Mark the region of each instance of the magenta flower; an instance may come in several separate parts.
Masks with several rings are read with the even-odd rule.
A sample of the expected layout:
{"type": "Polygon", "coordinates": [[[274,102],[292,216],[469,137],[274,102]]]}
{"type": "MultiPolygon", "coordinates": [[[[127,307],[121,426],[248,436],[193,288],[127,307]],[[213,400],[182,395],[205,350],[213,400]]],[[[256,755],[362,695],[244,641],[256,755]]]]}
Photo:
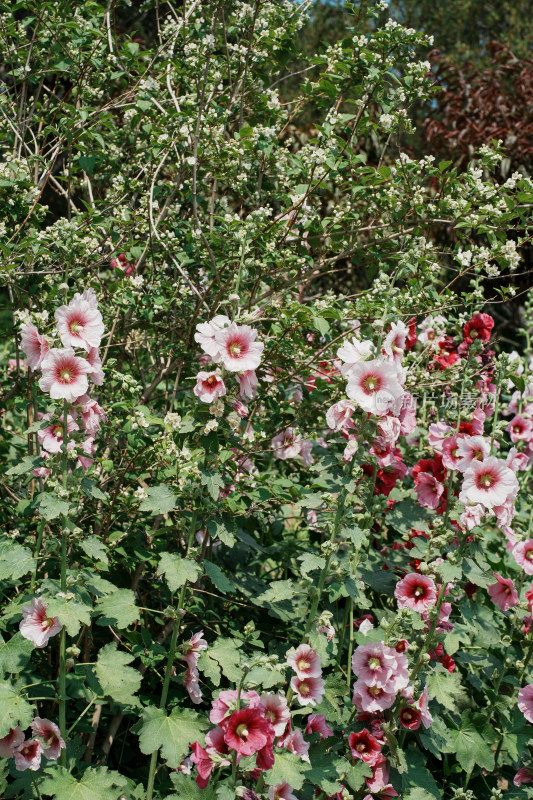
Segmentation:
{"type": "Polygon", "coordinates": [[[320,703],[323,697],[325,681],[322,678],[316,677],[299,678],[296,674],[291,680],[291,687],[295,693],[299,703],[303,706],[308,705],[315,705],[320,703]]]}
{"type": "Polygon", "coordinates": [[[356,363],[350,371],[346,392],[349,398],[365,411],[378,415],[383,415],[392,410],[399,411],[399,404],[403,396],[403,390],[398,380],[397,370],[394,364],[378,359],[356,363]]]}
{"type": "Polygon", "coordinates": [[[435,604],[437,595],[435,584],[431,578],[415,573],[410,573],[396,584],[394,595],[397,600],[398,608],[410,608],[421,613],[426,612],[435,604]]]}
{"type": "MultiPolygon", "coordinates": [[[[373,773],[371,778],[365,778],[368,788],[372,793],[383,792],[389,788],[388,779],[389,781],[389,767],[387,759],[383,756],[373,765],[370,765],[373,773]]],[[[388,791],[386,796],[397,796],[397,794],[391,786],[392,794],[388,791]]]]}
{"type": "Polygon", "coordinates": [[[39,385],[42,391],[49,392],[52,399],[64,399],[70,402],[74,402],[81,396],[87,393],[88,385],[87,373],[91,372],[92,368],[84,358],[77,357],[71,348],[51,349],[46,356],[41,364],[42,376],[39,381],[39,385]]]}
{"type": "Polygon", "coordinates": [[[464,504],[473,503],[481,503],[487,508],[502,505],[508,499],[516,496],[518,489],[518,482],[515,474],[502,460],[490,456],[482,461],[473,461],[470,466],[465,472],[459,500],[464,504]]]}
{"type": "Polygon", "coordinates": [[[99,386],[103,384],[104,374],[98,348],[93,347],[87,352],[86,359],[93,369],[89,374],[91,379],[94,384],[99,386]]]}
{"type": "Polygon", "coordinates": [[[191,761],[197,766],[197,773],[196,782],[200,789],[206,788],[209,782],[209,779],[215,765],[215,761],[211,757],[209,753],[197,742],[196,742],[191,745],[192,753],[190,757],[191,761]]]}
{"type": "Polygon", "coordinates": [[[210,321],[206,323],[201,323],[196,326],[195,340],[209,356],[216,360],[219,352],[219,346],[215,339],[215,334],[219,331],[230,325],[230,319],[224,315],[217,315],[210,321]]]}
{"type": "Polygon", "coordinates": [[[14,749],[24,742],[24,734],[18,726],[16,728],[12,728],[7,735],[0,739],[0,757],[5,758],[11,758],[14,754],[14,749]]]}
{"type": "Polygon", "coordinates": [[[529,575],[533,575],[533,539],[530,538],[517,544],[512,550],[512,554],[517,564],[522,567],[525,573],[529,575]]]}
{"type": "Polygon", "coordinates": [[[59,728],[55,723],[47,719],[43,719],[36,716],[31,724],[32,733],[41,741],[42,747],[42,751],[46,758],[52,760],[58,760],[61,750],[66,747],[59,728]]]}
{"type": "Polygon", "coordinates": [[[309,677],[320,677],[322,673],[320,658],[317,652],[307,644],[303,643],[296,650],[292,649],[287,653],[287,662],[296,673],[299,678],[303,679],[309,677]]]}
{"type": "Polygon", "coordinates": [[[350,400],[342,399],[329,408],[329,409],[326,413],[326,423],[328,424],[329,428],[335,431],[347,430],[354,427],[352,416],[355,410],[355,406],[350,400]]]}
{"type": "Polygon", "coordinates": [[[24,742],[14,749],[15,768],[19,771],[24,771],[28,769],[32,771],[36,771],[40,768],[41,760],[43,752],[41,744],[37,739],[31,739],[24,742]]]}
{"type": "Polygon", "coordinates": [[[196,384],[193,390],[194,394],[198,397],[201,402],[207,403],[211,403],[215,401],[220,397],[226,395],[226,387],[222,378],[217,371],[209,372],[200,371],[196,378],[196,384]]]}
{"type": "Polygon", "coordinates": [[[333,736],[333,730],[327,725],[325,716],[322,714],[310,714],[307,719],[305,731],[307,734],[318,733],[321,739],[333,736]]]}
{"type": "Polygon", "coordinates": [[[78,347],[89,351],[93,348],[98,348],[104,332],[104,326],[101,314],[91,302],[80,296],[71,300],[68,306],[64,305],[58,308],[54,314],[61,341],[65,348],[78,347]]]}
{"type": "Polygon", "coordinates": [[[24,323],[21,327],[21,347],[27,358],[27,365],[34,371],[41,368],[42,362],[49,350],[49,346],[45,336],[41,335],[33,323],[24,323]]]}
{"type": "Polygon", "coordinates": [[[50,638],[58,633],[63,628],[56,617],[48,617],[46,614],[46,607],[41,598],[34,597],[31,601],[31,605],[26,605],[22,607],[23,618],[19,625],[19,629],[23,637],[33,642],[37,648],[41,648],[45,646],[50,638]]]}
{"type": "Polygon", "coordinates": [[[520,689],[518,696],[518,702],[517,704],[520,711],[524,714],[525,718],[528,722],[533,723],[533,684],[528,684],[520,689]]]}
{"type": "Polygon", "coordinates": [[[234,712],[226,722],[226,726],[224,734],[224,740],[228,746],[244,756],[249,756],[259,751],[275,738],[273,727],[269,720],[265,718],[259,708],[246,708],[234,712]]]}
{"type": "MultiPolygon", "coordinates": [[[[356,708],[360,713],[367,712],[373,714],[381,712],[389,708],[394,704],[397,694],[395,689],[388,690],[376,685],[370,685],[359,678],[354,684],[352,701],[356,708]]],[[[391,688],[394,685],[390,684],[391,688]]]]}
{"type": "Polygon", "coordinates": [[[352,757],[356,759],[360,759],[371,765],[375,764],[380,760],[381,754],[381,743],[371,734],[367,728],[365,728],[359,732],[349,734],[348,741],[352,757]]]}
{"type": "Polygon", "coordinates": [[[496,572],[493,573],[497,580],[494,584],[487,586],[487,592],[494,602],[502,611],[506,611],[510,608],[519,604],[519,598],[511,579],[504,578],[496,572]]]}
{"type": "Polygon", "coordinates": [[[264,344],[255,340],[259,332],[247,325],[238,325],[232,321],[229,326],[215,333],[215,341],[218,347],[217,361],[221,361],[226,369],[231,372],[240,372],[254,370],[260,365],[264,344]]]}
{"type": "MultiPolygon", "coordinates": [[[[48,452],[53,454],[60,453],[63,441],[63,414],[58,422],[45,428],[38,430],[37,434],[42,447],[48,452]]],[[[71,415],[67,415],[67,435],[74,431],[79,430],[79,427],[71,415]]],[[[45,414],[42,420],[50,420],[53,414],[45,414]]]]}
{"type": "Polygon", "coordinates": [[[418,503],[425,508],[438,509],[445,488],[430,472],[419,472],[416,477],[415,490],[417,495],[418,503]]]}
{"type": "Polygon", "coordinates": [[[246,400],[251,400],[255,398],[257,394],[258,379],[255,370],[247,370],[237,375],[239,382],[239,395],[246,400]]]}
{"type": "Polygon", "coordinates": [[[282,736],[285,732],[290,719],[290,712],[288,708],[285,696],[280,694],[269,693],[265,693],[260,696],[261,706],[265,718],[271,722],[276,737],[282,736]]]}

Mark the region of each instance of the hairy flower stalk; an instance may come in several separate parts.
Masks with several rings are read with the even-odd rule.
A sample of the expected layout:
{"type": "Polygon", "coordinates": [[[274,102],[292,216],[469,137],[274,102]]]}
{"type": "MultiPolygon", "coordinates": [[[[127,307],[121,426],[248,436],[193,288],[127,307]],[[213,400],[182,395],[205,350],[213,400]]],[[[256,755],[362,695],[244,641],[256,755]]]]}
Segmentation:
{"type": "MultiPolygon", "coordinates": [[[[59,726],[62,738],[66,739],[67,734],[66,713],[66,705],[67,701],[66,690],[66,629],[64,625],[60,631],[59,654],[59,726]]],[[[67,432],[69,405],[68,401],[64,399],[63,410],[63,438],[62,447],[63,451],[62,462],[62,481],[63,489],[66,496],[68,483],[68,452],[67,448],[68,444],[67,432]]],[[[61,569],[60,578],[61,590],[64,594],[67,589],[66,573],[67,569],[67,558],[68,538],[67,517],[63,514],[62,519],[61,544],[61,569]]],[[[66,749],[62,749],[60,756],[62,766],[66,766],[66,749]]]]}

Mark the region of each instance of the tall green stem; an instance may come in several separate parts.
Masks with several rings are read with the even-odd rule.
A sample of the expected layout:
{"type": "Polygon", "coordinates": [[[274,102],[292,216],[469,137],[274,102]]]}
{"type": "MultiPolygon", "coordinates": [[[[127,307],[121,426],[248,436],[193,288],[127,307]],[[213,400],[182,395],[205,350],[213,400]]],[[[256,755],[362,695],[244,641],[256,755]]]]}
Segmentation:
{"type": "MultiPolygon", "coordinates": [[[[180,612],[183,606],[187,584],[185,583],[180,590],[176,615],[172,631],[167,659],[164,679],[159,707],[163,710],[166,706],[172,671],[172,666],[174,661],[181,619],[180,612]]],[[[152,800],[158,759],[158,748],[152,754],[150,763],[148,781],[147,787],[146,800],[152,800]]],[[[197,512],[193,511],[189,533],[187,552],[190,548],[193,541],[196,528],[197,512]]]]}
{"type": "MultiPolygon", "coordinates": [[[[66,631],[64,625],[60,633],[59,656],[59,725],[62,736],[65,740],[67,735],[66,718],[66,631]]],[[[67,516],[62,516],[61,543],[61,573],[60,577],[61,591],[65,594],[67,587],[66,575],[67,565],[67,551],[68,541],[67,516]]],[[[62,468],[63,490],[67,492],[67,484],[68,454],[67,450],[68,418],[69,404],[65,399],[63,409],[63,447],[62,468]]],[[[61,765],[66,767],[66,749],[61,749],[61,765]]]]}

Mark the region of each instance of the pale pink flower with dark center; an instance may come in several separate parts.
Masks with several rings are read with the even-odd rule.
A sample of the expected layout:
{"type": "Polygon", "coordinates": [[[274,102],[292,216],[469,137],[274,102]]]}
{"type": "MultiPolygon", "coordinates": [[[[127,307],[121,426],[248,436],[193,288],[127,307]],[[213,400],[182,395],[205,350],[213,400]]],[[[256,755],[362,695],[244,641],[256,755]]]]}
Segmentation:
{"type": "Polygon", "coordinates": [[[42,362],[49,350],[49,346],[45,336],[40,334],[35,326],[31,323],[24,323],[21,327],[21,348],[27,358],[27,364],[33,371],[40,369],[42,362]]]}
{"type": "Polygon", "coordinates": [[[438,342],[443,336],[446,330],[447,322],[445,318],[441,315],[428,315],[418,326],[419,330],[421,331],[418,337],[419,341],[424,344],[430,344],[434,347],[437,347],[438,342]]]}
{"type": "Polygon", "coordinates": [[[459,500],[466,505],[468,503],[481,503],[487,508],[503,505],[508,498],[515,497],[518,490],[518,482],[515,474],[502,460],[490,456],[482,461],[473,461],[470,467],[465,472],[459,500]]]}
{"type": "Polygon", "coordinates": [[[90,373],[90,377],[93,383],[99,386],[103,384],[104,374],[98,348],[93,347],[87,352],[86,359],[93,369],[90,373]]]}
{"type": "Polygon", "coordinates": [[[198,704],[201,702],[203,697],[199,683],[199,674],[198,669],[194,666],[187,669],[185,674],[184,685],[192,702],[198,704]]]}
{"type": "Polygon", "coordinates": [[[37,739],[31,739],[24,742],[14,749],[15,768],[19,771],[24,771],[28,769],[32,771],[36,771],[40,768],[43,751],[41,744],[37,739]]]}
{"type": "Polygon", "coordinates": [[[187,663],[190,668],[196,667],[199,657],[201,652],[208,649],[208,643],[203,637],[203,629],[194,634],[182,647],[182,657],[187,663]]]}
{"type": "Polygon", "coordinates": [[[107,418],[104,409],[100,406],[96,400],[92,399],[87,395],[83,395],[78,398],[73,414],[80,410],[85,432],[89,434],[96,434],[100,428],[101,422],[105,422],[107,418]]]}
{"type": "Polygon", "coordinates": [[[255,370],[247,370],[237,375],[240,387],[238,392],[243,399],[251,400],[255,398],[257,394],[258,379],[255,370]]]}
{"type": "Polygon", "coordinates": [[[398,321],[391,324],[390,330],[386,336],[382,346],[385,353],[392,358],[396,360],[401,360],[406,346],[406,339],[410,329],[401,321],[398,321]]]}
{"type": "MultiPolygon", "coordinates": [[[[60,452],[63,442],[63,415],[58,422],[45,428],[38,430],[37,435],[42,447],[49,453],[55,454],[60,452]]],[[[67,434],[80,429],[71,415],[67,415],[67,434]]],[[[51,420],[52,414],[45,414],[42,420],[51,420]]]]}
{"type": "Polygon", "coordinates": [[[399,418],[389,414],[379,417],[377,424],[377,429],[379,433],[389,444],[394,445],[398,439],[401,433],[401,422],[399,418]]]}
{"type": "Polygon", "coordinates": [[[474,461],[482,461],[490,455],[490,443],[481,435],[465,436],[460,437],[457,443],[457,452],[458,458],[457,465],[457,469],[463,472],[469,469],[474,461]]]}
{"type": "Polygon", "coordinates": [[[448,469],[457,470],[459,461],[462,459],[458,448],[458,444],[462,436],[455,434],[454,435],[445,439],[442,445],[442,462],[444,467],[448,469]]]}
{"type": "Polygon", "coordinates": [[[5,758],[11,758],[14,754],[14,749],[24,742],[24,734],[18,725],[16,728],[12,728],[7,735],[0,739],[0,757],[5,758]]]}
{"type": "Polygon", "coordinates": [[[427,508],[436,509],[439,507],[445,487],[430,473],[426,472],[419,472],[416,479],[415,490],[417,495],[418,503],[422,506],[427,508]]]}
{"type": "Polygon", "coordinates": [[[49,392],[52,399],[64,399],[71,403],[76,401],[80,396],[86,394],[88,387],[87,375],[92,369],[89,363],[83,358],[77,357],[72,348],[51,349],[41,363],[42,375],[39,381],[39,385],[42,391],[49,392]]]}
{"type": "Polygon", "coordinates": [[[346,390],[347,396],[366,412],[379,415],[383,415],[392,410],[399,410],[399,403],[403,396],[403,390],[398,380],[396,367],[392,364],[379,359],[369,361],[359,362],[354,365],[350,373],[346,390]]]}
{"type": "Polygon", "coordinates": [[[533,783],[533,772],[529,769],[525,767],[521,767],[516,773],[513,780],[513,784],[518,787],[523,784],[533,783]]]}
{"type": "Polygon", "coordinates": [[[512,447],[507,455],[506,462],[507,466],[512,469],[515,473],[528,468],[531,460],[531,456],[524,452],[520,452],[514,447],[512,447]]]}
{"type": "Polygon", "coordinates": [[[389,691],[377,685],[370,685],[359,679],[354,683],[352,701],[359,713],[366,712],[374,714],[385,710],[391,707],[394,703],[397,695],[397,691],[389,691]]]}
{"type": "Polygon", "coordinates": [[[264,344],[255,340],[259,332],[247,325],[239,326],[235,323],[231,323],[227,328],[218,331],[215,335],[215,341],[219,347],[218,356],[228,371],[235,372],[240,372],[254,370],[260,365],[264,344]]]}
{"type": "Polygon", "coordinates": [[[511,440],[515,443],[521,440],[530,441],[533,437],[533,426],[531,420],[523,418],[522,416],[516,415],[510,422],[506,430],[509,432],[511,440]]]}
{"type": "Polygon", "coordinates": [[[306,643],[300,645],[296,650],[292,649],[287,652],[287,662],[296,673],[299,678],[303,679],[309,677],[320,677],[322,673],[320,658],[317,652],[306,643]]]}
{"type": "Polygon", "coordinates": [[[428,432],[429,432],[428,441],[430,445],[436,452],[441,453],[443,444],[446,438],[452,431],[451,427],[442,421],[429,425],[428,432]]]}
{"type": "Polygon", "coordinates": [[[297,728],[289,732],[277,741],[277,747],[286,748],[309,763],[309,758],[308,754],[310,743],[305,741],[302,731],[297,728]]]}
{"type": "Polygon", "coordinates": [[[291,680],[291,687],[296,695],[298,701],[302,706],[319,704],[323,699],[325,681],[321,678],[317,677],[309,677],[302,679],[296,675],[291,680]]]}
{"type": "Polygon", "coordinates": [[[428,702],[429,704],[429,690],[427,684],[426,684],[416,704],[417,708],[420,713],[422,723],[426,729],[430,727],[433,722],[433,718],[429,711],[428,702]]]}
{"type": "Polygon", "coordinates": [[[368,340],[362,341],[354,337],[351,341],[346,341],[337,351],[337,357],[342,361],[341,370],[342,375],[348,376],[355,365],[372,354],[374,350],[374,346],[372,342],[368,340]]]}
{"type": "Polygon", "coordinates": [[[215,401],[220,397],[225,395],[227,390],[223,380],[218,372],[204,372],[202,371],[197,374],[196,380],[196,384],[193,390],[194,394],[198,397],[201,402],[207,403],[211,403],[215,401]]]}
{"type": "Polygon", "coordinates": [[[327,738],[333,735],[334,731],[327,725],[325,716],[322,714],[309,714],[305,730],[306,734],[317,733],[320,735],[320,739],[327,738]]]}
{"type": "Polygon", "coordinates": [[[480,525],[483,517],[486,512],[486,510],[483,505],[479,504],[466,506],[461,518],[461,524],[465,529],[469,531],[480,525]]]}
{"type": "Polygon", "coordinates": [[[57,617],[48,617],[46,614],[46,607],[41,598],[34,597],[31,601],[31,605],[26,605],[22,607],[23,618],[19,624],[19,629],[23,637],[33,642],[37,648],[41,648],[45,646],[50,638],[58,633],[63,628],[57,617]]]}
{"type": "Polygon", "coordinates": [[[276,737],[282,736],[285,732],[290,719],[290,712],[288,708],[285,696],[280,694],[269,693],[265,693],[260,696],[261,705],[265,718],[269,720],[273,726],[276,737]]]}
{"type": "Polygon", "coordinates": [[[517,564],[522,567],[525,573],[529,575],[533,575],[533,538],[529,538],[524,541],[517,544],[512,550],[512,554],[517,564]]]}
{"type": "Polygon", "coordinates": [[[83,293],[75,293],[73,297],[73,301],[83,301],[89,304],[90,308],[97,309],[98,307],[98,302],[94,289],[90,288],[83,291],[83,293]]]}
{"type": "Polygon", "coordinates": [[[269,800],[297,800],[296,796],[293,794],[292,787],[288,783],[284,782],[270,787],[269,786],[268,795],[269,800]]]}
{"type": "Polygon", "coordinates": [[[358,679],[366,684],[385,688],[396,692],[408,685],[409,681],[407,668],[408,664],[406,656],[402,653],[398,653],[395,649],[381,642],[372,642],[357,647],[352,657],[352,668],[358,679]]]}
{"type": "Polygon", "coordinates": [[[302,438],[293,427],[289,427],[272,438],[271,445],[275,456],[281,460],[285,460],[296,457],[300,454],[302,446],[302,438]]]}
{"type": "Polygon", "coordinates": [[[216,361],[219,353],[219,346],[215,339],[215,334],[219,331],[230,325],[230,319],[224,315],[216,315],[213,319],[206,323],[201,323],[196,326],[196,332],[194,338],[200,345],[204,351],[216,361]]]}
{"type": "Polygon", "coordinates": [[[394,595],[400,608],[410,608],[421,613],[426,612],[435,604],[437,596],[435,584],[433,580],[427,576],[416,573],[410,573],[396,584],[394,595]]]}
{"type": "Polygon", "coordinates": [[[518,696],[518,700],[517,704],[520,711],[524,714],[525,718],[528,722],[533,723],[533,684],[529,684],[520,689],[518,696]]]}
{"type": "Polygon", "coordinates": [[[101,313],[91,302],[80,297],[79,299],[72,299],[68,305],[60,306],[54,314],[59,334],[65,348],[78,347],[89,351],[93,348],[98,348],[104,332],[104,326],[101,313]]]}
{"type": "Polygon", "coordinates": [[[496,578],[496,583],[492,584],[487,587],[487,592],[494,602],[502,611],[506,611],[510,608],[519,604],[519,598],[511,579],[504,578],[496,572],[493,573],[496,578]]]}
{"type": "Polygon", "coordinates": [[[355,406],[350,400],[342,399],[329,408],[326,414],[326,423],[328,424],[329,428],[335,431],[347,430],[354,427],[352,416],[355,410],[355,406]]]}
{"type": "Polygon", "coordinates": [[[42,748],[43,753],[47,759],[56,760],[59,758],[61,750],[66,747],[59,728],[56,724],[49,720],[38,717],[35,717],[31,724],[31,728],[34,736],[41,740],[42,748]]]}

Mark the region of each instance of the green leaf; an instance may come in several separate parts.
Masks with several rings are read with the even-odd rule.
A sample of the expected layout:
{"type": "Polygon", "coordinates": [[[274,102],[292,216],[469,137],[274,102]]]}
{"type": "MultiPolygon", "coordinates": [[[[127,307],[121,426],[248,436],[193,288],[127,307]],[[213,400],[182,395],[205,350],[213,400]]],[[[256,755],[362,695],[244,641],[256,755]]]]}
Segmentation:
{"type": "Polygon", "coordinates": [[[24,456],[21,461],[14,466],[7,470],[6,475],[11,476],[18,476],[29,472],[37,467],[42,465],[42,458],[39,456],[24,456]]]}
{"type": "Polygon", "coordinates": [[[451,673],[445,669],[442,665],[438,664],[429,676],[427,681],[430,698],[434,698],[447,709],[452,711],[456,710],[458,705],[465,705],[468,701],[467,695],[461,684],[461,675],[457,672],[451,673]]]}
{"type": "Polygon", "coordinates": [[[276,753],[274,767],[270,770],[264,773],[266,782],[270,786],[286,782],[292,787],[297,790],[302,788],[305,778],[305,773],[311,770],[311,764],[304,761],[298,756],[290,752],[282,752],[276,753]]]}
{"type": "Polygon", "coordinates": [[[24,730],[29,726],[34,716],[34,712],[33,708],[28,701],[19,694],[16,689],[6,682],[0,682],[0,739],[8,734],[10,729],[15,728],[18,724],[24,730]]]}
{"type": "Polygon", "coordinates": [[[372,777],[372,769],[367,763],[359,759],[352,767],[351,765],[346,772],[344,780],[345,780],[353,791],[357,792],[364,784],[365,777],[372,777]]]}
{"type": "Polygon", "coordinates": [[[313,317],[312,322],[315,329],[323,336],[327,334],[330,329],[330,326],[327,320],[322,317],[313,317]]]}
{"type": "Polygon", "coordinates": [[[345,759],[335,757],[331,752],[331,742],[324,741],[310,747],[309,758],[312,768],[305,774],[305,779],[317,786],[329,796],[341,791],[339,783],[340,775],[345,774],[350,765],[345,759]]]}
{"type": "Polygon", "coordinates": [[[46,520],[52,520],[61,515],[68,515],[69,509],[70,507],[68,502],[59,499],[56,495],[44,492],[39,494],[37,498],[39,506],[39,511],[46,520]]]}
{"type": "MultiPolygon", "coordinates": [[[[166,800],[215,800],[215,796],[219,800],[218,796],[215,795],[215,787],[212,781],[205,789],[200,789],[192,776],[186,775],[180,772],[172,772],[170,778],[177,792],[175,795],[167,796],[166,800]]],[[[235,796],[234,790],[232,793],[232,800],[235,796]]]]}
{"type": "Polygon", "coordinates": [[[219,566],[207,560],[203,560],[203,564],[205,572],[217,589],[224,594],[234,591],[235,587],[226,576],[219,566]]]}
{"type": "Polygon", "coordinates": [[[241,660],[241,656],[239,649],[241,643],[232,639],[222,637],[218,637],[208,649],[204,653],[206,658],[217,663],[225,676],[232,682],[239,681],[242,672],[240,664],[241,660]]]}
{"type": "Polygon", "coordinates": [[[7,673],[19,673],[26,665],[34,648],[34,644],[18,632],[5,642],[0,635],[0,672],[7,673]]]}
{"type": "Polygon", "coordinates": [[[122,651],[117,650],[116,642],[110,642],[99,651],[95,668],[95,672],[104,694],[120,703],[138,705],[139,701],[133,694],[139,689],[143,677],[137,670],[127,666],[135,657],[122,651]]]}
{"type": "Polygon", "coordinates": [[[195,583],[201,573],[201,567],[195,562],[189,559],[185,559],[175,554],[163,552],[160,559],[157,574],[164,575],[170,591],[173,593],[187,582],[195,583]]]}
{"type": "Polygon", "coordinates": [[[324,557],[311,553],[307,553],[303,555],[298,557],[298,559],[301,563],[300,567],[302,574],[306,575],[310,572],[314,570],[322,569],[325,565],[326,562],[324,557]]]}
{"type": "Polygon", "coordinates": [[[88,556],[96,561],[100,561],[108,565],[109,561],[104,543],[95,535],[91,535],[80,542],[80,547],[88,556]]]}
{"type": "Polygon", "coordinates": [[[78,162],[80,166],[88,175],[92,175],[96,162],[95,156],[80,155],[78,158],[78,162]]]}
{"type": "Polygon", "coordinates": [[[408,750],[406,754],[407,771],[402,774],[402,790],[408,793],[402,796],[414,800],[418,800],[417,791],[420,795],[419,800],[440,800],[442,794],[435,780],[425,766],[426,759],[420,750],[408,750]]]}
{"type": "Polygon", "coordinates": [[[173,493],[169,487],[164,484],[147,488],[147,497],[141,503],[139,507],[141,511],[147,511],[153,514],[166,514],[175,508],[177,503],[177,496],[173,493]]]}
{"type": "Polygon", "coordinates": [[[198,740],[203,740],[203,733],[209,726],[209,722],[206,717],[186,708],[182,709],[175,707],[169,715],[162,709],[151,706],[143,710],[139,744],[142,753],[149,754],[160,748],[162,756],[167,762],[170,767],[178,767],[189,748],[190,744],[198,740]]]}
{"type": "Polygon", "coordinates": [[[461,722],[459,730],[448,730],[449,736],[455,746],[455,751],[458,762],[466,772],[470,772],[476,764],[490,772],[494,769],[494,754],[486,740],[492,738],[493,730],[486,722],[486,717],[480,714],[472,715],[470,711],[464,711],[461,717],[461,722]]]}
{"type": "Polygon", "coordinates": [[[229,547],[233,547],[236,540],[235,536],[236,524],[230,517],[216,517],[207,523],[207,527],[210,537],[219,539],[224,544],[229,547]]]}
{"type": "Polygon", "coordinates": [[[69,599],[60,596],[56,596],[46,600],[47,606],[46,612],[49,617],[57,617],[70,636],[75,636],[78,632],[82,624],[89,625],[90,621],[91,607],[81,603],[74,599],[69,599]]]}
{"type": "Polygon", "coordinates": [[[290,620],[299,615],[295,607],[295,596],[299,593],[300,589],[299,585],[294,581],[288,580],[279,580],[271,582],[267,590],[252,599],[258,605],[266,607],[270,615],[285,621],[290,620]]]}
{"type": "Polygon", "coordinates": [[[92,481],[85,477],[81,480],[81,487],[85,494],[91,498],[106,501],[108,496],[92,481]]]}
{"type": "Polygon", "coordinates": [[[220,490],[224,488],[224,481],[220,473],[216,472],[211,472],[201,471],[201,484],[207,487],[209,493],[213,500],[218,500],[220,490]]]}
{"type": "Polygon", "coordinates": [[[79,781],[65,768],[59,765],[49,766],[45,771],[47,776],[39,786],[40,792],[45,795],[53,797],[57,800],[118,800],[123,788],[127,785],[127,779],[115,771],[109,770],[105,767],[90,767],[84,771],[83,775],[79,781]]]}
{"type": "Polygon", "coordinates": [[[15,580],[29,572],[33,572],[35,565],[35,560],[30,550],[13,541],[5,541],[0,544],[0,580],[12,579],[15,580]]]}
{"type": "Polygon", "coordinates": [[[406,534],[412,529],[423,531],[428,531],[428,526],[427,521],[433,514],[410,499],[406,499],[395,504],[393,508],[386,516],[386,524],[392,527],[401,534],[406,534]]]}
{"type": "Polygon", "coordinates": [[[98,599],[96,605],[97,612],[103,615],[97,621],[97,625],[115,625],[122,630],[138,620],[140,614],[139,609],[135,604],[135,595],[133,591],[128,589],[119,589],[110,595],[105,596],[98,599]]]}

